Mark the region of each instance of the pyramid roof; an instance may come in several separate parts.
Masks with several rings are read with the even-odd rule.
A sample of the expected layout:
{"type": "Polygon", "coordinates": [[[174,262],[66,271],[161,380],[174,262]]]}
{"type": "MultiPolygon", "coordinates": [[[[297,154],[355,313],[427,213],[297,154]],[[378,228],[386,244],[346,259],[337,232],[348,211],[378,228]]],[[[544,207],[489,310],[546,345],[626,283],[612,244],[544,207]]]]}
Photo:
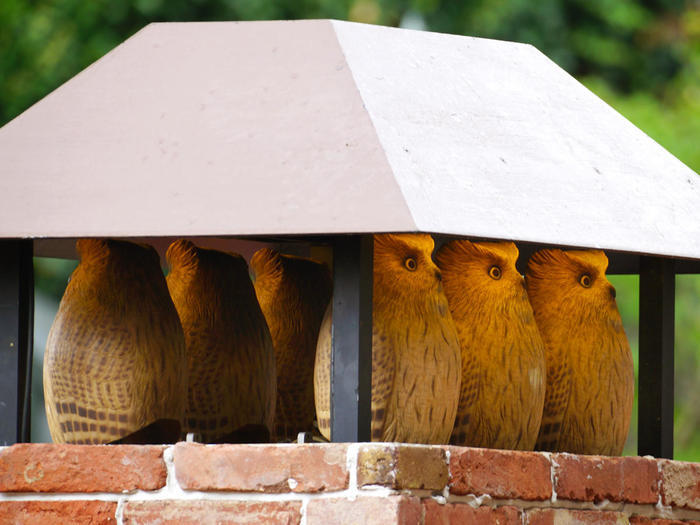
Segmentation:
{"type": "Polygon", "coordinates": [[[0,237],[69,238],[88,236],[261,236],[413,231],[595,248],[700,259],[700,177],[530,45],[329,20],[254,22],[160,23],[149,25],[0,129],[0,169],[5,206],[0,207],[0,237]]]}

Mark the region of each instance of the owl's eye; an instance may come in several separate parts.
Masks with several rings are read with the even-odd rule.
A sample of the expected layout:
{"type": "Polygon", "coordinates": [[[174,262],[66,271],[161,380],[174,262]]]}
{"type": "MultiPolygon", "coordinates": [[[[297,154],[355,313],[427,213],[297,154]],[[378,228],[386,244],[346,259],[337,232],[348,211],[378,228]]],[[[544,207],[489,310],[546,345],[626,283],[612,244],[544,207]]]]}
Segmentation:
{"type": "Polygon", "coordinates": [[[579,283],[585,288],[590,288],[592,284],[592,280],[591,275],[583,273],[579,278],[579,283]]]}
{"type": "Polygon", "coordinates": [[[404,261],[404,264],[405,268],[412,272],[416,270],[417,268],[417,263],[415,259],[411,257],[407,257],[404,261]]]}
{"type": "Polygon", "coordinates": [[[489,276],[495,280],[499,280],[502,276],[502,272],[500,267],[496,265],[494,265],[490,267],[489,272],[489,276]]]}

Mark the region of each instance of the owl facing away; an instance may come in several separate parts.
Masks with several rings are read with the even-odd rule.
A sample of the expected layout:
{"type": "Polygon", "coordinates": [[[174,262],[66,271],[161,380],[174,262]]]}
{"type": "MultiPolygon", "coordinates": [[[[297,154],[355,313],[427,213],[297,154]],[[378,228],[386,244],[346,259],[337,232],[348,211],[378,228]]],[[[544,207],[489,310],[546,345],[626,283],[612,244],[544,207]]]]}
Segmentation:
{"type": "Polygon", "coordinates": [[[245,260],[239,255],[201,248],[186,240],[178,240],[168,247],[166,255],[170,268],[167,283],[184,330],[186,345],[186,360],[189,379],[184,423],[185,431],[200,434],[204,443],[268,441],[274,420],[276,388],[276,366],[271,337],[265,320],[256,298],[245,260]]]}
{"type": "Polygon", "coordinates": [[[157,253],[150,247],[117,240],[81,239],[75,243],[80,260],[67,286],[48,337],[44,358],[43,377],[47,419],[53,440],[58,443],[99,444],[112,442],[145,443],[164,443],[177,441],[184,412],[186,376],[184,335],[174,306],[169,296],[157,253]]]}
{"type": "Polygon", "coordinates": [[[474,243],[467,240],[456,240],[443,245],[435,257],[443,275],[443,284],[462,350],[462,381],[459,405],[454,429],[450,441],[457,445],[508,449],[533,450],[539,429],[545,392],[545,362],[543,342],[538,331],[524,285],[524,280],[515,267],[519,251],[513,242],[490,242],[474,243]]]}
{"type": "Polygon", "coordinates": [[[268,324],[274,345],[277,365],[277,401],[274,439],[288,441],[296,438],[299,432],[312,432],[315,413],[314,408],[313,375],[316,347],[321,322],[332,292],[332,282],[327,266],[310,259],[281,254],[274,250],[264,248],[255,253],[251,260],[256,294],[268,324]]]}
{"type": "MultiPolygon", "coordinates": [[[[452,431],[458,402],[461,377],[459,342],[442,287],[440,272],[431,257],[434,245],[431,236],[423,234],[383,234],[374,236],[372,365],[371,436],[372,441],[391,441],[438,444],[447,442],[452,431]]],[[[332,314],[329,306],[320,332],[314,374],[316,405],[319,429],[326,438],[330,439],[330,368],[332,314]]]]}
{"type": "Polygon", "coordinates": [[[544,344],[547,367],[547,383],[542,421],[536,446],[538,450],[563,451],[580,454],[618,455],[622,452],[628,431],[633,403],[634,385],[633,363],[629,345],[615,301],[615,290],[606,278],[607,258],[603,252],[598,250],[565,251],[554,249],[538,251],[530,258],[526,276],[527,291],[544,344]]]}

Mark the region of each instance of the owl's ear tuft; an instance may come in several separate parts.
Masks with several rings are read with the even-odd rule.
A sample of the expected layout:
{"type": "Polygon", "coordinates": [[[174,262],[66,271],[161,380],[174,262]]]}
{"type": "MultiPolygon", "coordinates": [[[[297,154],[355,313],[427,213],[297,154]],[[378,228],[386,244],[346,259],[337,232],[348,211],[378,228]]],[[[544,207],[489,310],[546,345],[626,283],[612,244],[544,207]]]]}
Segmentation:
{"type": "Polygon", "coordinates": [[[502,270],[511,264],[515,265],[519,253],[516,245],[512,242],[474,242],[463,239],[451,241],[443,245],[438,251],[436,255],[436,261],[439,266],[456,265],[464,264],[464,261],[475,260],[480,260],[489,262],[489,268],[493,265],[497,265],[502,270]]]}
{"type": "Polygon", "coordinates": [[[83,238],[76,241],[76,250],[80,258],[81,262],[93,262],[104,261],[108,259],[113,260],[135,260],[150,259],[149,264],[155,261],[159,264],[159,256],[153,247],[147,244],[136,243],[129,241],[106,238],[83,238]]]}
{"type": "Polygon", "coordinates": [[[248,264],[245,259],[241,254],[234,252],[219,252],[215,250],[210,250],[218,255],[226,256],[220,259],[225,262],[223,264],[228,264],[232,268],[232,272],[237,275],[241,275],[245,274],[250,280],[250,270],[248,264]]]}
{"type": "Polygon", "coordinates": [[[506,242],[502,242],[498,243],[501,251],[504,253],[505,258],[511,260],[514,265],[517,261],[519,256],[519,250],[514,242],[510,241],[506,242]]]}
{"type": "Polygon", "coordinates": [[[605,274],[608,266],[608,259],[604,251],[593,249],[588,250],[571,250],[566,252],[572,261],[574,261],[584,268],[590,268],[592,273],[601,274],[605,274]]]}
{"type": "Polygon", "coordinates": [[[159,268],[161,264],[160,256],[157,251],[154,247],[148,244],[138,244],[136,245],[144,249],[145,257],[150,258],[152,262],[152,264],[157,265],[159,268]]]}
{"type": "Polygon", "coordinates": [[[376,234],[373,236],[374,240],[374,246],[375,250],[379,249],[381,251],[390,252],[398,250],[412,249],[416,251],[432,253],[434,249],[434,240],[429,234],[415,233],[410,233],[390,234],[376,234]]]}
{"type": "Polygon", "coordinates": [[[166,259],[171,269],[177,266],[185,266],[194,264],[198,256],[198,249],[195,244],[188,240],[180,239],[173,242],[168,248],[166,252],[166,259]]]}
{"type": "Polygon", "coordinates": [[[549,264],[570,266],[573,262],[566,252],[560,249],[542,249],[531,255],[528,261],[527,270],[527,275],[536,278],[543,278],[547,276],[549,272],[549,264]]]}
{"type": "Polygon", "coordinates": [[[472,242],[468,240],[455,240],[445,243],[440,247],[435,255],[436,264],[441,267],[456,264],[466,256],[472,257],[479,252],[478,247],[472,242]]]}
{"type": "Polygon", "coordinates": [[[109,243],[108,239],[94,238],[81,238],[76,241],[76,250],[81,261],[97,258],[105,256],[109,253],[109,243]]]}
{"type": "Polygon", "coordinates": [[[282,264],[282,256],[278,251],[270,248],[263,248],[255,252],[250,261],[250,267],[254,280],[259,276],[263,275],[274,276],[282,276],[283,271],[282,264]]]}

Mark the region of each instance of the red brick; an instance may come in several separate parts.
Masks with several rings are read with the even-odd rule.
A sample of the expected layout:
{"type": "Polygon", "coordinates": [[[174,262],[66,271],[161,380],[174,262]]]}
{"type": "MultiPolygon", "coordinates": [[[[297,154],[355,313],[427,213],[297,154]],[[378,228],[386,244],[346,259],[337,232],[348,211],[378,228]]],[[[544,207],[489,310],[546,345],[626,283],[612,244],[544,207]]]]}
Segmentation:
{"type": "Polygon", "coordinates": [[[17,444],[0,451],[0,492],[117,492],[138,490],[155,490],[165,486],[167,472],[162,456],[164,446],[111,445],[93,445],[17,444]]]}
{"type": "Polygon", "coordinates": [[[634,516],[629,519],[631,525],[691,525],[700,523],[696,521],[686,521],[663,519],[650,518],[646,517],[638,516],[634,516]]]}
{"type": "Polygon", "coordinates": [[[641,504],[648,503],[655,504],[658,500],[658,490],[659,474],[656,461],[648,458],[634,457],[610,457],[564,454],[554,454],[551,459],[555,465],[555,489],[558,499],[599,502],[603,500],[618,502],[622,501],[641,504]]]}
{"type": "Polygon", "coordinates": [[[316,499],[309,501],[306,512],[306,525],[341,525],[352,524],[375,525],[420,525],[422,512],[420,500],[416,497],[394,495],[385,497],[359,497],[354,500],[342,499],[316,499]]]}
{"type": "Polygon", "coordinates": [[[660,464],[662,475],[661,485],[663,498],[663,503],[670,506],[683,507],[696,510],[700,510],[700,464],[666,460],[660,460],[660,464]]]}
{"type": "Polygon", "coordinates": [[[97,525],[116,524],[115,514],[117,506],[116,502],[90,501],[0,501],[0,523],[18,525],[33,525],[37,524],[46,525],[97,525]]]}
{"type": "Polygon", "coordinates": [[[391,444],[366,444],[359,449],[357,473],[359,486],[374,485],[382,485],[397,489],[414,489],[437,490],[442,491],[448,483],[448,468],[445,450],[439,446],[426,446],[391,444]]]}
{"type": "Polygon", "coordinates": [[[521,525],[522,521],[521,515],[521,511],[515,507],[510,506],[506,506],[494,508],[485,506],[474,508],[467,504],[447,504],[441,505],[431,499],[426,499],[423,503],[425,510],[425,518],[424,525],[453,525],[469,523],[484,525],[521,525]]]}
{"type": "Polygon", "coordinates": [[[301,502],[261,502],[206,500],[187,501],[179,500],[161,500],[153,501],[127,502],[124,507],[123,520],[124,525],[145,525],[149,524],[160,525],[201,525],[206,524],[229,525],[299,525],[301,518],[301,502]]]}
{"type": "Polygon", "coordinates": [[[657,461],[653,459],[640,457],[627,457],[623,458],[623,478],[624,500],[626,502],[642,504],[647,503],[657,504],[659,497],[660,473],[657,461]]]}
{"type": "Polygon", "coordinates": [[[560,509],[537,509],[527,511],[526,516],[526,523],[529,525],[625,525],[629,524],[629,520],[625,514],[619,512],[597,511],[584,511],[560,509]]]}
{"type": "Polygon", "coordinates": [[[473,494],[477,495],[488,494],[494,498],[515,498],[527,500],[543,500],[550,499],[552,494],[551,477],[551,465],[549,459],[542,454],[533,452],[524,452],[458,447],[449,447],[450,455],[450,492],[454,494],[473,494]]]}
{"type": "Polygon", "coordinates": [[[346,465],[347,446],[342,444],[276,445],[224,445],[206,446],[198,444],[179,443],[175,446],[174,455],[176,477],[182,488],[192,490],[217,490],[271,492],[314,492],[343,490],[347,488],[349,477],[346,465]]]}

